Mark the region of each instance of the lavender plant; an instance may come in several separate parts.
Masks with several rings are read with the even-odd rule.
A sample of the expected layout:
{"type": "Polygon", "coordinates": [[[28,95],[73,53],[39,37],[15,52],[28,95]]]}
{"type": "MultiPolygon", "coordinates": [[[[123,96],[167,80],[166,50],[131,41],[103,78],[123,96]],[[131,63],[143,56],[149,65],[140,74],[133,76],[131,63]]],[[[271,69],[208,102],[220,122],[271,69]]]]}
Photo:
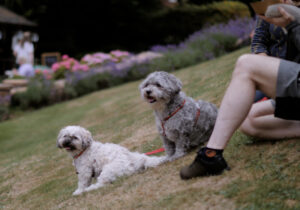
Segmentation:
{"type": "Polygon", "coordinates": [[[200,30],[195,32],[188,37],[187,39],[180,43],[176,45],[156,45],[150,48],[151,51],[156,52],[164,53],[178,51],[178,50],[182,50],[192,45],[196,42],[203,41],[207,41],[207,40],[211,41],[211,35],[217,34],[221,34],[225,36],[225,35],[233,37],[237,40],[240,39],[244,40],[249,38],[250,35],[255,26],[255,21],[251,18],[245,17],[243,18],[239,18],[231,20],[227,23],[218,24],[210,26],[207,26],[200,30]]]}

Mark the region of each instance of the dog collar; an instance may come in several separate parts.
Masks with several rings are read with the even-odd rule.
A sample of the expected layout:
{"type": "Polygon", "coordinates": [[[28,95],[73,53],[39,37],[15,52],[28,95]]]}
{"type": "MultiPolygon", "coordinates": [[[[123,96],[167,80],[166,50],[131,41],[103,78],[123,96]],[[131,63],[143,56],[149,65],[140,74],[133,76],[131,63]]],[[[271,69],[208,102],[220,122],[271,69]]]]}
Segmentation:
{"type": "Polygon", "coordinates": [[[82,155],[86,149],[83,150],[78,154],[73,157],[75,159],[76,159],[82,155]]]}

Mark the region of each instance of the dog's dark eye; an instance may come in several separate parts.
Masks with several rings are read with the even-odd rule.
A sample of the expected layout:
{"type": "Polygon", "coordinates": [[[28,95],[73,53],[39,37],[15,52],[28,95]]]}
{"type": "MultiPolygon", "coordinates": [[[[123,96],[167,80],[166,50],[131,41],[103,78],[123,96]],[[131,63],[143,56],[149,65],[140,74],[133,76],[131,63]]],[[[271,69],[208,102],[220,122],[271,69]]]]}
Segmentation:
{"type": "Polygon", "coordinates": [[[75,136],[72,136],[72,140],[73,139],[77,140],[79,138],[75,136]]]}
{"type": "Polygon", "coordinates": [[[156,86],[160,88],[163,87],[158,83],[156,83],[156,86]]]}
{"type": "Polygon", "coordinates": [[[145,89],[149,84],[147,82],[144,86],[145,89]]]}

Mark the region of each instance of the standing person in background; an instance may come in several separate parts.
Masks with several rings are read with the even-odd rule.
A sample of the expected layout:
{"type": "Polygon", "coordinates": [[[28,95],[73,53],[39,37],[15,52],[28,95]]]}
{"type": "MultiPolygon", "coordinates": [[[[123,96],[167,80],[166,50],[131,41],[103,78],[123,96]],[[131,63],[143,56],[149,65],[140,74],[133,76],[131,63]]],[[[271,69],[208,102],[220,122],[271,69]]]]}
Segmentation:
{"type": "Polygon", "coordinates": [[[23,38],[20,40],[18,42],[15,46],[13,52],[13,53],[16,57],[16,62],[18,66],[18,74],[22,76],[33,76],[34,74],[34,70],[33,66],[34,60],[34,48],[32,43],[30,39],[30,34],[29,32],[25,32],[23,38]]]}
{"type": "Polygon", "coordinates": [[[30,32],[24,32],[24,46],[28,54],[27,56],[28,62],[29,63],[33,65],[34,63],[34,46],[31,40],[31,36],[30,32]]]}
{"type": "Polygon", "coordinates": [[[18,43],[14,46],[13,53],[16,57],[16,60],[17,64],[21,65],[21,61],[22,59],[22,63],[28,63],[32,65],[33,65],[34,61],[34,48],[32,43],[30,39],[30,33],[28,32],[26,32],[22,35],[24,36],[20,39],[19,37],[18,43]]]}

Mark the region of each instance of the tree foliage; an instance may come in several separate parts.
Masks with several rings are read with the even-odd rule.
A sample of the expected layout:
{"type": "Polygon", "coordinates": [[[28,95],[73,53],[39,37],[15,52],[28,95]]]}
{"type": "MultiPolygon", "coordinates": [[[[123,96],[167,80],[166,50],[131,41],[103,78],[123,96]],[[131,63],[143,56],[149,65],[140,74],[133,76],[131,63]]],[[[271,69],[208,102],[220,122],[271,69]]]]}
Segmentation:
{"type": "MultiPolygon", "coordinates": [[[[154,22],[160,14],[165,13],[167,9],[163,7],[161,0],[109,0],[105,1],[83,0],[19,0],[0,0],[0,5],[4,6],[38,24],[36,31],[40,36],[40,40],[36,48],[37,55],[43,52],[56,51],[70,54],[71,56],[80,57],[87,52],[100,51],[109,51],[113,49],[129,50],[134,52],[137,51],[145,50],[152,45],[162,43],[167,38],[162,36],[162,34],[157,28],[165,23],[165,27],[159,27],[162,29],[168,28],[168,22],[163,23],[154,22]]],[[[183,30],[183,34],[186,36],[194,31],[183,30]]],[[[201,2],[211,3],[211,1],[205,1],[201,0],[201,2]]],[[[183,0],[184,4],[186,4],[187,0],[183,0]]]]}

